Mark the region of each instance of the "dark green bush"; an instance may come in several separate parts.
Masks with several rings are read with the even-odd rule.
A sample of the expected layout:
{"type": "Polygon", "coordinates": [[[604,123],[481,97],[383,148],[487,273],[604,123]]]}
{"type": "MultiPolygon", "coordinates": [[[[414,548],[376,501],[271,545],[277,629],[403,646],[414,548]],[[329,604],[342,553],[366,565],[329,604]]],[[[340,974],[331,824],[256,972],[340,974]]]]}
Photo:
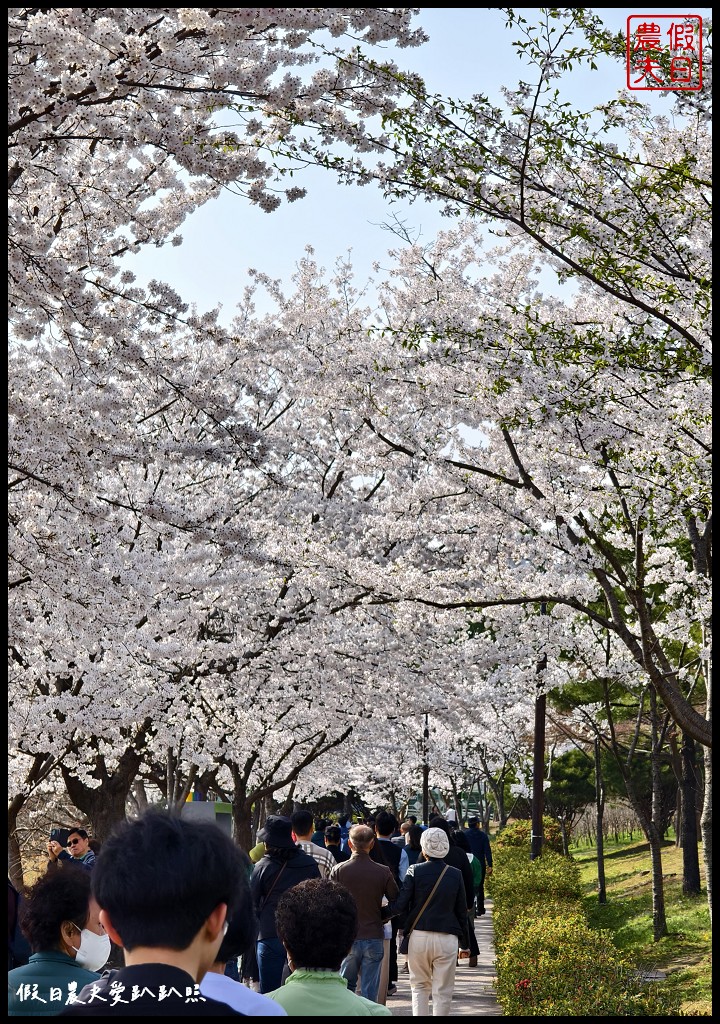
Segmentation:
{"type": "MultiPolygon", "coordinates": [[[[532,826],[530,820],[520,820],[507,825],[497,833],[494,842],[494,849],[504,849],[508,847],[523,847],[529,855],[530,850],[532,826]]],[[[563,854],[563,842],[559,823],[554,819],[548,816],[543,816],[543,853],[548,850],[563,854]]]]}
{"type": "Polygon", "coordinates": [[[554,852],[547,852],[540,858],[530,862],[526,850],[511,847],[497,851],[494,860],[494,871],[487,885],[494,902],[493,915],[496,945],[500,948],[515,926],[518,918],[525,914],[537,914],[554,912],[559,915],[581,911],[581,890],[578,865],[574,861],[554,852]]]}
{"type": "Polygon", "coordinates": [[[610,932],[590,929],[581,911],[577,910],[557,916],[526,914],[518,918],[497,958],[498,998],[507,1016],[622,1016],[677,1015],[679,1004],[673,1005],[670,995],[657,984],[643,982],[641,977],[614,947],[610,932]]]}
{"type": "Polygon", "coordinates": [[[659,1016],[678,1015],[679,1000],[659,983],[643,983],[641,976],[614,946],[611,933],[590,928],[583,912],[579,867],[575,861],[547,848],[534,862],[529,860],[529,841],[515,842],[522,830],[514,830],[506,844],[495,843],[494,870],[488,884],[493,901],[493,917],[497,955],[497,995],[506,1016],[659,1016]]]}

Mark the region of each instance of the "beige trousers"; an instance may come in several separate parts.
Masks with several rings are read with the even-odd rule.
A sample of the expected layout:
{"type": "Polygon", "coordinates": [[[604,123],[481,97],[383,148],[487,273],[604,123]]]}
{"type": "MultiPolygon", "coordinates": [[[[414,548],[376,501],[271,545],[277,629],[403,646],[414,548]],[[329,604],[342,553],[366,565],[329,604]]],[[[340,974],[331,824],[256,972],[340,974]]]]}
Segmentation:
{"type": "Polygon", "coordinates": [[[377,998],[378,1003],[385,1005],[387,1000],[387,991],[389,979],[390,939],[384,939],[384,954],[381,969],[380,979],[377,998]]]}
{"type": "Polygon", "coordinates": [[[408,957],[409,975],[412,997],[412,1016],[430,1016],[430,998],[432,995],[432,1016],[449,1016],[454,988],[458,945],[458,937],[452,934],[414,929],[410,935],[408,957]]]}

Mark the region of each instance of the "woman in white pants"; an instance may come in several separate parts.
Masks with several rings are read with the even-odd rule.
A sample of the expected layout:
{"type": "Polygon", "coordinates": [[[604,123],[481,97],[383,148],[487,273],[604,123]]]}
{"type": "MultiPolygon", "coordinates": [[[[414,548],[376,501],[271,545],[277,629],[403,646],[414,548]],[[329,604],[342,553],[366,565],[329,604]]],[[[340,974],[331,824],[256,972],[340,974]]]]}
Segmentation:
{"type": "Polygon", "coordinates": [[[432,1016],[449,1016],[454,988],[457,956],[469,956],[469,937],[465,886],[461,871],[442,862],[449,850],[449,838],[441,828],[429,828],[424,831],[420,840],[422,851],[421,859],[409,868],[399,895],[389,908],[390,916],[398,916],[400,925],[408,939],[407,953],[412,1000],[413,1016],[429,1016],[432,998],[432,1016]]]}

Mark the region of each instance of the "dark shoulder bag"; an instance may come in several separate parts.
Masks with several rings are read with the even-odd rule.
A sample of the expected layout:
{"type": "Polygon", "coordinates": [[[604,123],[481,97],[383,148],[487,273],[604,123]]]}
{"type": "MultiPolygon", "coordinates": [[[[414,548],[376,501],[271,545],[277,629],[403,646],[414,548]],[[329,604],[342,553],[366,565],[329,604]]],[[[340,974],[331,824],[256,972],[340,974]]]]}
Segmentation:
{"type": "Polygon", "coordinates": [[[433,897],[442,879],[449,866],[445,865],[434,886],[419,912],[408,929],[404,930],[403,937],[398,952],[403,955],[408,954],[409,944],[409,938],[412,931],[433,897]]]}

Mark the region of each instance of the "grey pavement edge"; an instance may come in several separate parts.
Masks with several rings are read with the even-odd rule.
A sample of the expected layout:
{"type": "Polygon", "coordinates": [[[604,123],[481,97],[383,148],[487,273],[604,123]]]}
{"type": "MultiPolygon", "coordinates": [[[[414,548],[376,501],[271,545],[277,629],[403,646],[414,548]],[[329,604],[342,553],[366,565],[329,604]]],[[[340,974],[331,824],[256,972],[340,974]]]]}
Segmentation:
{"type": "MultiPolygon", "coordinates": [[[[496,999],[495,987],[496,979],[494,936],[492,920],[492,901],[486,898],[486,914],[475,921],[475,931],[479,947],[478,967],[472,968],[462,963],[457,967],[455,987],[450,1016],[502,1016],[503,1012],[496,999]]],[[[412,1016],[411,994],[408,976],[401,971],[403,958],[399,956],[399,974],[397,986],[397,994],[388,996],[386,1004],[394,1016],[412,1016]]]]}

